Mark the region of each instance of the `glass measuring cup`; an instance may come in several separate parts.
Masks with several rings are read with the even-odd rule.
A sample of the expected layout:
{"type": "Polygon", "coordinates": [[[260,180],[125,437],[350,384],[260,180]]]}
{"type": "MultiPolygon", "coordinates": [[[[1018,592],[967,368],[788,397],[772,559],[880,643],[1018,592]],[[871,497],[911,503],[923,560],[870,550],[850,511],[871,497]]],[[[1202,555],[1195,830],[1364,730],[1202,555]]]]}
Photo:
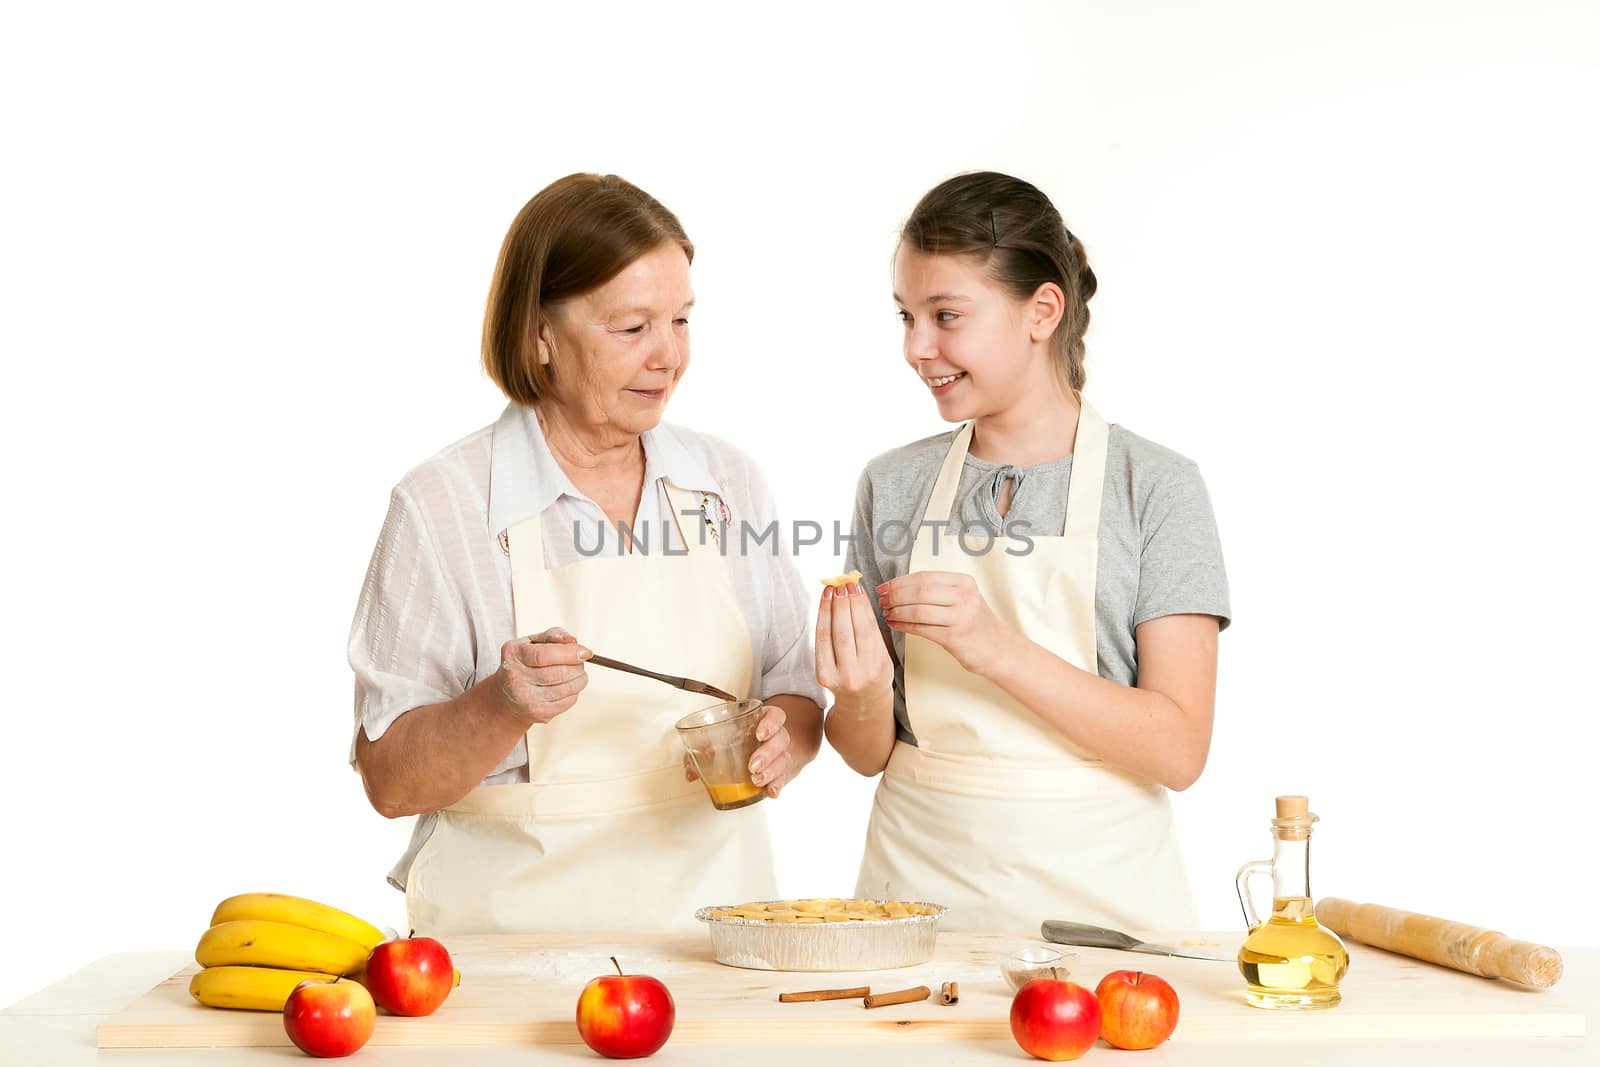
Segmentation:
{"type": "Polygon", "coordinates": [[[746,699],[713,705],[683,717],[674,726],[715,808],[722,810],[735,810],[758,802],[766,796],[765,788],[754,783],[748,764],[759,745],[756,733],[763,705],[760,701],[746,699]]]}
{"type": "Polygon", "coordinates": [[[1046,977],[1066,981],[1069,976],[1071,966],[1077,962],[1077,953],[1061,949],[1053,945],[1031,945],[1001,959],[1001,972],[1013,994],[1034,978],[1046,977]]]}

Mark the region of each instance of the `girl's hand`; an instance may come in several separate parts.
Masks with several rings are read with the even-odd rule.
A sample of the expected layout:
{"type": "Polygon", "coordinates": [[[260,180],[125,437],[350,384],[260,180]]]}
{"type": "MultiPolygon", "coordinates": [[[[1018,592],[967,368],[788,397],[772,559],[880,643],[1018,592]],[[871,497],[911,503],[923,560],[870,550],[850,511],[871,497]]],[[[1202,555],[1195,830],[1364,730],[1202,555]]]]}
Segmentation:
{"type": "Polygon", "coordinates": [[[984,677],[1002,658],[1010,632],[991,610],[970,575],[946,572],[920,571],[891,580],[878,587],[879,606],[890,629],[928,639],[943,648],[968,672],[984,677]]]}
{"type": "Polygon", "coordinates": [[[860,712],[882,707],[886,701],[892,706],[893,665],[875,615],[859,582],[853,582],[844,587],[824,587],[818,611],[815,644],[816,677],[819,683],[833,693],[837,701],[860,712]]]}

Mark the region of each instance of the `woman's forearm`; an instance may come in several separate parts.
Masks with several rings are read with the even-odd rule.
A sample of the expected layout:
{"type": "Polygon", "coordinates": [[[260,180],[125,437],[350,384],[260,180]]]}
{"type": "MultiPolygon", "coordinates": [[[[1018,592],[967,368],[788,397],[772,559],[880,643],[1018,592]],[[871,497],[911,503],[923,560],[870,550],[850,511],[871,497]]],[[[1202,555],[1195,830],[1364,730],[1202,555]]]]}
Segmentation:
{"type": "Polygon", "coordinates": [[[986,677],[1076,745],[1115,767],[1149,778],[1175,790],[1186,789],[1200,776],[1209,750],[1211,723],[1210,707],[1201,712],[1187,710],[1162,692],[1125,686],[1073,666],[1027,638],[1013,632],[1007,649],[986,677]]]}
{"type": "Polygon", "coordinates": [[[885,688],[881,693],[862,701],[837,699],[825,717],[824,728],[829,743],[840,755],[844,762],[859,774],[870,777],[883,771],[892,751],[896,736],[893,693],[892,688],[885,688]]]}
{"type": "Polygon", "coordinates": [[[795,694],[781,694],[764,699],[763,704],[781,707],[785,714],[785,727],[790,735],[790,754],[795,763],[797,771],[810,763],[819,752],[822,736],[822,710],[812,701],[806,697],[795,694]]]}
{"type": "MultiPolygon", "coordinates": [[[[492,679],[486,679],[454,700],[416,708],[397,718],[378,741],[369,741],[363,730],[357,737],[356,758],[370,802],[377,811],[389,818],[440,810],[461,799],[491,773],[530,728],[500,697],[492,679]]],[[[783,707],[791,740],[791,755],[801,767],[814,759],[821,745],[822,711],[808,698],[784,693],[764,702],[783,707]]]]}
{"type": "Polygon", "coordinates": [[[491,675],[451,701],[415,708],[398,717],[377,741],[369,741],[364,729],[357,731],[356,760],[371,806],[388,818],[441,810],[465,796],[504,759],[530,727],[501,693],[495,678],[491,675]]]}

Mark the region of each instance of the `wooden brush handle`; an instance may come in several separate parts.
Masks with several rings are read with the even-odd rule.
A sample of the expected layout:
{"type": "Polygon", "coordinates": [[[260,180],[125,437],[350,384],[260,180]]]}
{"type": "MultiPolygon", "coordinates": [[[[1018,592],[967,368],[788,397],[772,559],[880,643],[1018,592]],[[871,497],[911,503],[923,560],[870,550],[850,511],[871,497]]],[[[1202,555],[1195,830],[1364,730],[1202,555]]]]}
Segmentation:
{"type": "Polygon", "coordinates": [[[1360,904],[1337,898],[1323,898],[1315,907],[1317,921],[1337,934],[1385,950],[1486,978],[1503,978],[1542,990],[1554,985],[1562,976],[1562,959],[1556,949],[1507,937],[1499,932],[1421,914],[1370,904],[1360,904]]]}

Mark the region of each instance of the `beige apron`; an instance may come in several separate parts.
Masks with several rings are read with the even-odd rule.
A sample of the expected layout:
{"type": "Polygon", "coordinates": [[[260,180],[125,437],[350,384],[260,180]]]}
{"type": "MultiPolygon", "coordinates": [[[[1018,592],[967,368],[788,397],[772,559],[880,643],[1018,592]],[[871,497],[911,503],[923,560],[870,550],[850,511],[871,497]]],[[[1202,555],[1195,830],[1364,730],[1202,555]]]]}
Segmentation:
{"type": "MultiPolygon", "coordinates": [[[[572,709],[528,731],[529,783],[482,786],[439,814],[436,827],[412,863],[406,890],[409,925],[420,934],[569,931],[684,931],[697,927],[692,914],[698,906],[776,897],[774,865],[763,805],[725,812],[714,809],[702,783],[686,781],[676,719],[716,701],[622,672],[590,667],[587,686],[572,709]]],[[[509,528],[514,621],[520,637],[558,625],[598,652],[642,666],[699,679],[739,695],[750,691],[750,635],[716,542],[702,543],[697,529],[683,536],[688,553],[605,555],[546,570],[541,519],[536,515],[509,528]]],[[[668,485],[674,519],[698,508],[694,497],[668,485]]]]}
{"type": "MultiPolygon", "coordinates": [[[[997,686],[963,669],[951,655],[928,639],[906,635],[904,672],[907,715],[917,744],[896,743],[875,795],[856,894],[931,901],[949,906],[948,929],[1001,930],[1034,937],[1044,919],[1062,919],[1143,931],[1196,929],[1198,924],[1164,787],[1108,766],[1076,746],[997,686]]],[[[990,551],[979,536],[964,550],[950,530],[918,529],[907,570],[971,574],[985,600],[1004,624],[1081,669],[1096,673],[1095,598],[1099,520],[1107,451],[1108,425],[1084,402],[1076,436],[1063,537],[1032,536],[1032,553],[1019,556],[1026,543],[997,536],[990,551]]],[[[923,522],[949,519],[973,429],[970,423],[958,432],[939,473],[923,522]]]]}

